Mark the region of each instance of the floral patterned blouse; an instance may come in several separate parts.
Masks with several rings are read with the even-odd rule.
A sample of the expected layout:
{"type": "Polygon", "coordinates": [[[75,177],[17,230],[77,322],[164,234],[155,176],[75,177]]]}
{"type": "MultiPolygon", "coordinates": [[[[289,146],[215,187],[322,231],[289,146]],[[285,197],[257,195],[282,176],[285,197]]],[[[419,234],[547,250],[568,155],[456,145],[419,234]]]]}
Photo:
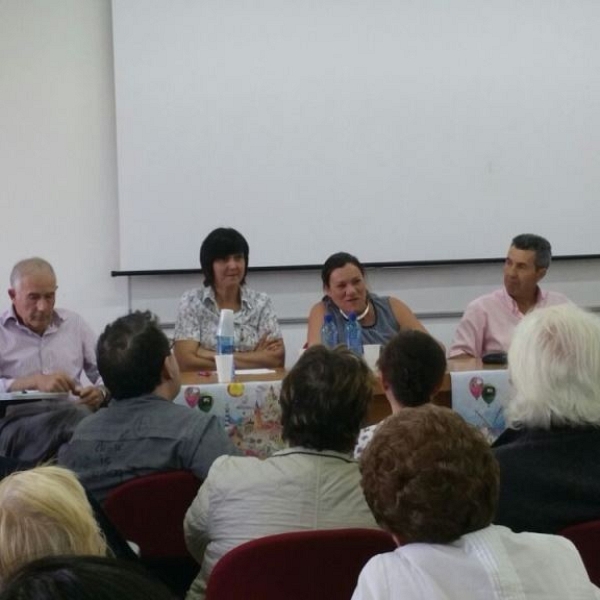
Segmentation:
{"type": "MultiPolygon", "coordinates": [[[[216,334],[219,321],[220,311],[217,305],[213,288],[205,287],[186,291],[182,296],[179,305],[174,335],[174,340],[197,340],[205,349],[216,350],[216,334]]],[[[266,334],[272,339],[282,338],[282,334],[270,298],[266,295],[242,285],[241,290],[241,309],[234,313],[234,348],[236,352],[244,352],[253,350],[261,337],[266,334]]]]}

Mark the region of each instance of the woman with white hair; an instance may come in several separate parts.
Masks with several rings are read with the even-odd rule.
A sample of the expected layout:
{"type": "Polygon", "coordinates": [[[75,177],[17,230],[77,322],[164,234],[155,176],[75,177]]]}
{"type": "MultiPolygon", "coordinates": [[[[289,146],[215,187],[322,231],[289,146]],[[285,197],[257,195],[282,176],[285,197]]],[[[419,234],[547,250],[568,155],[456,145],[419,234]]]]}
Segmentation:
{"type": "Polygon", "coordinates": [[[504,410],[509,429],[495,441],[494,450],[501,469],[499,507],[495,522],[519,531],[555,533],[569,525],[600,518],[600,318],[570,304],[536,310],[523,319],[516,329],[508,354],[509,374],[515,393],[504,410]]]}

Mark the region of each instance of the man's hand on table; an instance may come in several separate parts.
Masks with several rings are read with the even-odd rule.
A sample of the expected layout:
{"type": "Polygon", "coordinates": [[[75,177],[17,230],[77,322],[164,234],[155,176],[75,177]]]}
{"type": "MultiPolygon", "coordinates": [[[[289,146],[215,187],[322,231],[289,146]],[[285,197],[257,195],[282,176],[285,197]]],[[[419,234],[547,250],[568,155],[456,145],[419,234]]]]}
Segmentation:
{"type": "Polygon", "coordinates": [[[74,380],[69,377],[65,372],[59,371],[48,374],[37,374],[33,380],[34,384],[33,387],[39,391],[43,392],[64,393],[75,392],[77,385],[74,380]]]}
{"type": "Polygon", "coordinates": [[[78,403],[83,404],[87,406],[94,411],[101,407],[107,398],[107,394],[105,390],[102,386],[89,386],[85,387],[76,387],[73,391],[74,395],[79,397],[78,403]]]}

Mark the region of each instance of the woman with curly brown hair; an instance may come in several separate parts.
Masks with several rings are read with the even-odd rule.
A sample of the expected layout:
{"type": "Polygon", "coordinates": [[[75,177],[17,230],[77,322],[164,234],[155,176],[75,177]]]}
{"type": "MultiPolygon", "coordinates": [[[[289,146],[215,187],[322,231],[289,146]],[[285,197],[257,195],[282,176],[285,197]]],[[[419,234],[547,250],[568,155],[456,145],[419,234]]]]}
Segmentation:
{"type": "Polygon", "coordinates": [[[591,600],[600,598],[600,590],[590,582],[580,557],[571,542],[559,536],[528,533],[514,533],[506,527],[491,525],[498,501],[499,468],[491,449],[482,435],[451,410],[430,404],[419,408],[407,408],[388,418],[380,427],[363,455],[361,463],[362,485],[367,502],[380,526],[392,534],[399,547],[394,551],[371,558],[361,573],[352,600],[385,600],[399,598],[403,600],[538,600],[591,600]]]}

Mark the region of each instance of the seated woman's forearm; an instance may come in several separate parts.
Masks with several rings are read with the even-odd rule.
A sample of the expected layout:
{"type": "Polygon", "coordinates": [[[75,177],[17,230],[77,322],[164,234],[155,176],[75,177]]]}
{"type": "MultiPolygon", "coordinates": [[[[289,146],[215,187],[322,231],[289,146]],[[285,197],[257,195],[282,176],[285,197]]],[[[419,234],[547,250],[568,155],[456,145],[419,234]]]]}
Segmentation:
{"type": "Polygon", "coordinates": [[[321,327],[322,327],[325,314],[325,310],[323,302],[317,302],[311,309],[308,319],[307,346],[309,347],[321,343],[321,327]]]}
{"type": "MultiPolygon", "coordinates": [[[[284,366],[285,356],[285,349],[282,339],[270,340],[265,339],[260,342],[256,350],[245,352],[235,352],[234,361],[236,368],[279,368],[284,366]]],[[[175,342],[173,350],[181,371],[208,370],[214,371],[216,367],[214,357],[216,352],[206,348],[192,340],[182,340],[175,342]]]]}
{"type": "Polygon", "coordinates": [[[239,369],[256,368],[282,368],[284,364],[284,357],[267,351],[251,351],[249,352],[243,352],[235,353],[234,356],[235,367],[239,369]]]}
{"type": "Polygon", "coordinates": [[[212,371],[216,369],[214,359],[210,359],[194,355],[189,355],[182,357],[176,357],[181,371],[207,370],[212,371]]]}
{"type": "Polygon", "coordinates": [[[262,339],[253,351],[245,352],[236,352],[234,356],[235,364],[236,368],[283,368],[285,360],[285,347],[282,339],[268,340],[262,339]]]}
{"type": "Polygon", "coordinates": [[[190,340],[181,340],[174,343],[173,352],[179,365],[180,370],[185,371],[191,371],[200,369],[209,370],[215,370],[215,365],[214,358],[215,352],[207,349],[203,347],[197,342],[190,340]]]}

